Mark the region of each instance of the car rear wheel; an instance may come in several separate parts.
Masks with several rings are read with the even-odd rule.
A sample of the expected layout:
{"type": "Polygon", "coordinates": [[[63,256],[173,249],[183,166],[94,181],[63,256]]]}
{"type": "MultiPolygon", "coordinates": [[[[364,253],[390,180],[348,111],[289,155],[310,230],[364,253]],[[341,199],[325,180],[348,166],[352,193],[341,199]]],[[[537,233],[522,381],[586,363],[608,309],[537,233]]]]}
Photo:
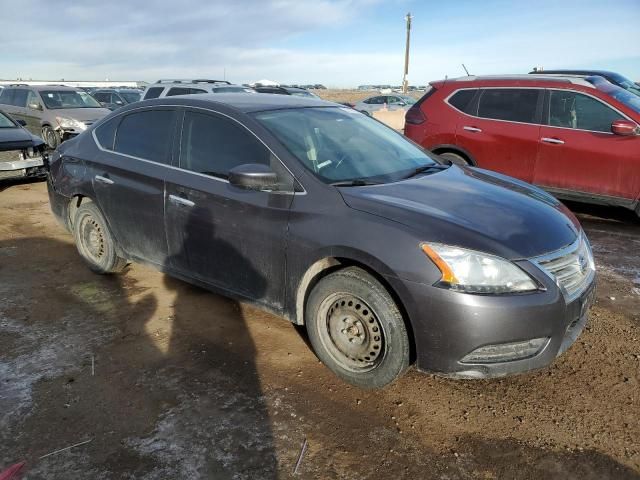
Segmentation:
{"type": "Polygon", "coordinates": [[[372,276],[360,268],[350,267],[326,276],[314,287],[309,297],[305,314],[305,321],[310,341],[318,358],[341,379],[358,387],[370,389],[383,387],[391,383],[403,374],[409,366],[410,351],[408,336],[402,315],[394,301],[385,288],[372,276]]]}
{"type": "Polygon", "coordinates": [[[84,203],[78,209],[75,215],[73,226],[74,237],[78,251],[91,270],[99,274],[117,273],[123,270],[127,264],[127,260],[118,255],[115,240],[109,230],[103,215],[94,203],[84,203]]]}
{"type": "Polygon", "coordinates": [[[439,155],[439,156],[445,159],[450,160],[453,164],[461,166],[468,166],[470,165],[469,161],[462,156],[458,154],[451,152],[445,152],[440,154],[439,155]]]}
{"type": "Polygon", "coordinates": [[[42,129],[42,138],[50,149],[56,149],[60,145],[61,141],[60,135],[53,128],[49,126],[44,126],[42,129]]]}

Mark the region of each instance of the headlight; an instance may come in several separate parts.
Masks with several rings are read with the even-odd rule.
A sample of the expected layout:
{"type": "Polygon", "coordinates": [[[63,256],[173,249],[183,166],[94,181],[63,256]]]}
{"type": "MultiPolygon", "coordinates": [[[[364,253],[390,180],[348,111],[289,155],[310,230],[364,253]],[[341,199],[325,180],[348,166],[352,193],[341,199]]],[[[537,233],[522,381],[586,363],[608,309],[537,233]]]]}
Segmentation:
{"type": "Polygon", "coordinates": [[[63,117],[56,117],[56,119],[59,124],[62,128],[72,128],[84,130],[86,129],[86,125],[83,123],[75,119],[63,117]]]}
{"type": "Polygon", "coordinates": [[[513,263],[503,258],[467,249],[435,243],[423,243],[420,248],[432,260],[442,273],[439,285],[454,290],[469,293],[493,294],[534,291],[538,289],[536,282],[526,273],[513,263]]]}

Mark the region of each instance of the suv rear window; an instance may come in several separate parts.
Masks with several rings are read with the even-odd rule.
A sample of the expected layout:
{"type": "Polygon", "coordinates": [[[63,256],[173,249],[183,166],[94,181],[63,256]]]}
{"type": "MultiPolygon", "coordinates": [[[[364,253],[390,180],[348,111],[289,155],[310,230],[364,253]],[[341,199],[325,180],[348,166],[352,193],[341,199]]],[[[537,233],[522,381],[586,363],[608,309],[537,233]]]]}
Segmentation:
{"type": "Polygon", "coordinates": [[[151,99],[158,98],[161,94],[164,89],[164,87],[151,87],[146,91],[144,99],[151,99]]]}
{"type": "Polygon", "coordinates": [[[448,100],[448,103],[457,109],[465,113],[470,113],[471,102],[475,95],[478,90],[476,89],[467,89],[463,90],[459,90],[452,95],[448,100]]]}
{"type": "Polygon", "coordinates": [[[114,149],[116,152],[160,163],[169,164],[169,150],[173,133],[176,114],[174,110],[157,109],[138,112],[127,115],[123,118],[117,130],[114,149]]]}
{"type": "Polygon", "coordinates": [[[167,92],[166,96],[171,96],[184,95],[202,93],[207,93],[207,91],[202,89],[191,88],[185,87],[173,87],[167,92]]]}
{"type": "Polygon", "coordinates": [[[540,89],[486,89],[482,91],[479,101],[478,112],[478,116],[485,118],[518,122],[531,123],[536,123],[536,115],[538,99],[541,91],[540,89]]]}

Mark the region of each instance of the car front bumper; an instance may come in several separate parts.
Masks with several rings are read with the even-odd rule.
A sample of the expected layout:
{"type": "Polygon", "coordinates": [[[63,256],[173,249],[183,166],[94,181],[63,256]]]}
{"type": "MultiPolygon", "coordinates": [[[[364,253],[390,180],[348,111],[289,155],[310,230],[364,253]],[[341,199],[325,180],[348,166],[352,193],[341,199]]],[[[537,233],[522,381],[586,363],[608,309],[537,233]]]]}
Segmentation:
{"type": "Polygon", "coordinates": [[[34,157],[21,160],[17,159],[13,160],[0,161],[0,179],[24,177],[34,173],[37,174],[44,174],[44,159],[41,157],[34,157]]]}
{"type": "Polygon", "coordinates": [[[387,279],[403,299],[403,305],[410,320],[416,347],[416,367],[421,371],[458,378],[490,378],[522,373],[546,367],[575,342],[587,323],[589,309],[595,296],[595,277],[576,298],[568,302],[551,279],[546,280],[545,290],[529,294],[497,295],[471,295],[395,278],[387,279]],[[533,339],[547,339],[546,343],[532,355],[507,361],[489,362],[463,362],[464,357],[483,347],[525,342],[533,339]]]}

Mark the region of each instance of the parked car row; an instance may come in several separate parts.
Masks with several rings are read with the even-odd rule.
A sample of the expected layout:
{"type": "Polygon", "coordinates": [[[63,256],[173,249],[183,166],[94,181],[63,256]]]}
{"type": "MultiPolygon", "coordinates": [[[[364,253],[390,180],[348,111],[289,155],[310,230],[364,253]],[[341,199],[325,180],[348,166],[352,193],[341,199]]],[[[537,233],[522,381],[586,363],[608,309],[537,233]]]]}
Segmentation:
{"type": "Polygon", "coordinates": [[[640,96],[613,84],[599,76],[586,77],[546,75],[521,75],[515,76],[465,77],[431,83],[431,90],[406,113],[405,134],[420,145],[458,164],[472,165],[499,172],[542,187],[560,198],[622,206],[640,212],[640,96]]]}

